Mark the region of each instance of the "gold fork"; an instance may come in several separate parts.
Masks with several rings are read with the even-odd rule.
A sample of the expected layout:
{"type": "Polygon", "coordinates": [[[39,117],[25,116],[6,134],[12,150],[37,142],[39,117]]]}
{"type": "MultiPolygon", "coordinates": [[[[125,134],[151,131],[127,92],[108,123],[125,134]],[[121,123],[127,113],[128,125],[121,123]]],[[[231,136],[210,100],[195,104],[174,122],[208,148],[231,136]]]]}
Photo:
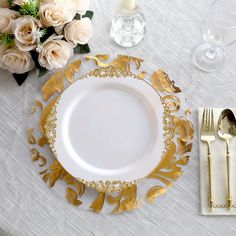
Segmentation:
{"type": "Polygon", "coordinates": [[[211,147],[211,143],[215,141],[214,119],[213,110],[214,109],[205,108],[203,112],[201,127],[201,139],[202,141],[207,143],[208,153],[208,181],[209,185],[208,200],[210,211],[212,211],[214,199],[213,197],[212,182],[212,166],[211,147]]]}

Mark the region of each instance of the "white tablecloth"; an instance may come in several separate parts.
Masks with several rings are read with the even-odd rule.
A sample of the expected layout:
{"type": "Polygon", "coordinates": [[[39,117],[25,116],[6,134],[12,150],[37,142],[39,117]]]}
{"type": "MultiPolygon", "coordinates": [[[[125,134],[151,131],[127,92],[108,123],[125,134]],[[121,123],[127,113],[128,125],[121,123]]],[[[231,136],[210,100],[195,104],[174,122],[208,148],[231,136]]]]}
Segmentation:
{"type": "MultiPolygon", "coordinates": [[[[3,231],[10,235],[16,236],[37,235],[69,235],[177,235],[235,235],[236,231],[235,217],[204,217],[200,215],[199,184],[199,166],[197,136],[194,140],[194,148],[191,159],[182,177],[165,196],[161,197],[152,205],[145,205],[140,209],[133,212],[119,215],[110,215],[96,214],[79,209],[67,203],[65,197],[65,188],[49,189],[43,182],[33,166],[26,138],[27,120],[33,99],[41,97],[40,90],[48,76],[41,79],[32,74],[23,86],[19,87],[7,72],[0,70],[0,79],[0,229],[0,235],[4,235],[3,231]]],[[[163,68],[177,83],[183,89],[193,111],[195,128],[197,124],[197,107],[203,106],[226,107],[235,107],[236,101],[236,44],[225,47],[227,55],[227,63],[222,71],[209,74],[199,71],[192,63],[191,57],[193,48],[202,41],[200,29],[200,22],[207,8],[213,0],[152,0],[144,1],[143,9],[147,20],[147,36],[142,44],[135,48],[129,49],[124,49],[117,46],[110,40],[108,33],[116,1],[112,0],[92,0],[91,8],[95,11],[94,24],[94,34],[90,44],[93,53],[108,53],[112,55],[125,53],[144,58],[147,64],[153,65],[152,69],[163,68]]]]}

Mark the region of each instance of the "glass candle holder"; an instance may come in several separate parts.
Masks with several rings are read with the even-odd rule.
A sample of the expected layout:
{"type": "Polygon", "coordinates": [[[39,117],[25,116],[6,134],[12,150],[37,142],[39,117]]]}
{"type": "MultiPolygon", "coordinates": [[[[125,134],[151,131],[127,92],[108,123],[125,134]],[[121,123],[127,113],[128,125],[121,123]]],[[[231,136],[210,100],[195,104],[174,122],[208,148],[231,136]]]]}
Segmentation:
{"type": "Polygon", "coordinates": [[[136,45],[141,41],[144,39],[146,32],[146,27],[145,18],[141,11],[140,7],[137,1],[135,0],[123,0],[121,2],[119,10],[118,10],[113,19],[110,34],[112,39],[119,45],[123,47],[132,47],[136,45]]]}

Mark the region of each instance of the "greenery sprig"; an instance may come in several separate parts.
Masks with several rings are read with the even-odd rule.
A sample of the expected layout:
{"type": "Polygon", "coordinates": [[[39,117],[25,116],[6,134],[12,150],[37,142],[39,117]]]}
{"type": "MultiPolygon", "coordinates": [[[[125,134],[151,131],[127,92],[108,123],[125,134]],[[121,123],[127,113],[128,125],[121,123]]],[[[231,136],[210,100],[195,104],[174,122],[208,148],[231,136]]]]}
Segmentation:
{"type": "Polygon", "coordinates": [[[14,36],[15,35],[11,34],[4,33],[0,35],[0,40],[4,47],[8,48],[9,47],[13,47],[14,45],[14,36]]]}
{"type": "Polygon", "coordinates": [[[42,28],[40,31],[40,35],[41,33],[40,37],[42,37],[46,36],[48,32],[47,28],[42,28]]]}
{"type": "Polygon", "coordinates": [[[28,0],[20,9],[19,11],[21,15],[29,15],[35,17],[37,19],[39,19],[39,12],[40,4],[40,0],[28,0]]]}
{"type": "Polygon", "coordinates": [[[7,0],[7,1],[10,7],[13,3],[13,0],[7,0]]]}

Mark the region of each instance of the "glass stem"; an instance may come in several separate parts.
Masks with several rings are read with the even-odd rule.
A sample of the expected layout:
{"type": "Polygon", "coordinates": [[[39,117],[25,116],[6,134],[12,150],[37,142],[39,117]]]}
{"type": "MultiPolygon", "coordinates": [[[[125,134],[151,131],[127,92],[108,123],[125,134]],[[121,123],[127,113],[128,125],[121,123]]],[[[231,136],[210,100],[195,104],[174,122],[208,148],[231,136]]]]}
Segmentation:
{"type": "Polygon", "coordinates": [[[210,47],[209,49],[206,53],[206,57],[211,60],[215,59],[217,55],[216,48],[214,45],[211,45],[211,49],[210,47]]]}

